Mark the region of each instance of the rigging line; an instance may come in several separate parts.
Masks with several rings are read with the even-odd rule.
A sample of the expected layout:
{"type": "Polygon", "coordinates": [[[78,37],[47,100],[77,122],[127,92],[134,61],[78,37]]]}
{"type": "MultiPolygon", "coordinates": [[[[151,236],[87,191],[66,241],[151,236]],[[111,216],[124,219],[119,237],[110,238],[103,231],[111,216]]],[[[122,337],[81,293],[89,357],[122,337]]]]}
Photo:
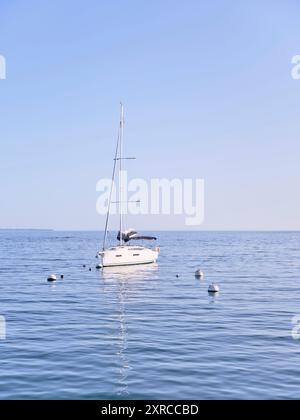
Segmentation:
{"type": "Polygon", "coordinates": [[[118,161],[123,160],[136,160],[136,158],[134,157],[130,157],[126,158],[119,158],[113,159],[118,161]]]}
{"type": "Polygon", "coordinates": [[[141,203],[141,200],[135,200],[131,201],[125,201],[119,202],[121,201],[112,202],[112,204],[117,204],[132,203],[141,203]]]}
{"type": "Polygon", "coordinates": [[[110,215],[110,212],[112,197],[113,190],[115,178],[116,169],[118,153],[119,149],[120,139],[120,129],[119,127],[118,134],[118,138],[115,155],[113,170],[111,188],[110,192],[109,201],[108,210],[106,219],[105,230],[103,245],[103,251],[105,250],[107,237],[108,227],[110,215]]]}

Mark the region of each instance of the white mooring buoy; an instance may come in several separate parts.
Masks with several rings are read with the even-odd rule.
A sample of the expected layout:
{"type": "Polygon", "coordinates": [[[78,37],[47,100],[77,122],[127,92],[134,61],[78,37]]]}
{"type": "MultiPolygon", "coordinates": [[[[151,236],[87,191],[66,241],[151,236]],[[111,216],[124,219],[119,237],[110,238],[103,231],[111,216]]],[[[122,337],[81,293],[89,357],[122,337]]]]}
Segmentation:
{"type": "Polygon", "coordinates": [[[47,282],[56,282],[57,280],[57,279],[56,275],[50,275],[47,280],[49,281],[47,282]]]}
{"type": "Polygon", "coordinates": [[[195,277],[197,278],[202,279],[204,278],[204,272],[199,269],[199,271],[198,269],[195,273],[195,277]]]}
{"type": "Polygon", "coordinates": [[[218,293],[220,292],[220,288],[219,286],[215,284],[211,284],[209,287],[208,292],[211,293],[218,293]]]}

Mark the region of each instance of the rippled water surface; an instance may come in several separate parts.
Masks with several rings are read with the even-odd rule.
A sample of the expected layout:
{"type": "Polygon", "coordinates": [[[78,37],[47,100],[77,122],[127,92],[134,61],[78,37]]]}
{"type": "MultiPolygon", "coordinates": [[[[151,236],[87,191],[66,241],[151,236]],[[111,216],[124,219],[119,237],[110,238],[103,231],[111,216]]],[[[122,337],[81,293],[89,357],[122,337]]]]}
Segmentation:
{"type": "Polygon", "coordinates": [[[300,313],[299,273],[300,269],[300,233],[174,233],[158,233],[161,250],[159,264],[145,267],[95,270],[96,261],[95,256],[101,237],[99,233],[1,231],[0,236],[0,315],[6,318],[6,340],[0,340],[0,398],[93,399],[119,398],[171,399],[244,398],[300,398],[300,342],[292,338],[292,318],[300,313]],[[53,273],[64,274],[65,278],[54,285],[46,283],[47,275],[53,273]],[[220,285],[221,293],[214,297],[208,295],[208,284],[214,281],[220,285]],[[203,268],[206,276],[204,280],[194,279],[195,268],[203,268]]]}

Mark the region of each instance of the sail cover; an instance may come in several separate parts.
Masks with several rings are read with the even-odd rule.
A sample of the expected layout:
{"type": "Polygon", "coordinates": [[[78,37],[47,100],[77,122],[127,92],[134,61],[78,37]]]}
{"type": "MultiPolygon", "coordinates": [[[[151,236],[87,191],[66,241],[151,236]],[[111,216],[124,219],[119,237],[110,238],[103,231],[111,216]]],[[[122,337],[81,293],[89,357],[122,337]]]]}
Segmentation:
{"type": "MultiPolygon", "coordinates": [[[[122,233],[122,240],[126,243],[127,243],[132,240],[157,240],[157,238],[153,236],[149,236],[139,235],[135,230],[131,229],[122,233]]],[[[120,242],[121,236],[121,234],[119,230],[117,238],[120,242]]]]}

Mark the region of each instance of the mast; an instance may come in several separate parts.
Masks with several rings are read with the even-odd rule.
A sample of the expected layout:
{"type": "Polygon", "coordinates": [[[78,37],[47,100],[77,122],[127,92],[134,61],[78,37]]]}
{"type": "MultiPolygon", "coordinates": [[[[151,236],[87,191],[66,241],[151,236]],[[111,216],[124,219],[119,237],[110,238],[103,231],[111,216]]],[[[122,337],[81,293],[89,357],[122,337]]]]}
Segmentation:
{"type": "Polygon", "coordinates": [[[121,108],[120,127],[120,131],[119,152],[119,171],[120,169],[119,178],[119,197],[120,225],[120,246],[123,246],[123,200],[122,183],[123,179],[122,174],[123,164],[122,166],[123,156],[122,158],[123,152],[123,146],[124,124],[124,107],[122,103],[121,104],[121,108]]]}

